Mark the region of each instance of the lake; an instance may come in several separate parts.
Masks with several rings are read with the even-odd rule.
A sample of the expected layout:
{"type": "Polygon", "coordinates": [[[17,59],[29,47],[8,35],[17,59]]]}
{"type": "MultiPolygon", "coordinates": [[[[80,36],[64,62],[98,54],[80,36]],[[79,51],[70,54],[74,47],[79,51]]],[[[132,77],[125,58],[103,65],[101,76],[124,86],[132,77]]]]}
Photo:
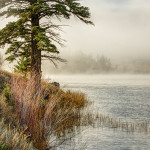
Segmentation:
{"type": "MultiPolygon", "coordinates": [[[[150,122],[150,75],[50,75],[51,81],[55,81],[60,83],[62,89],[70,89],[75,91],[79,91],[85,93],[90,101],[94,103],[92,107],[97,111],[102,114],[111,116],[115,118],[120,118],[125,121],[132,122],[141,122],[146,121],[150,122]]],[[[136,132],[132,133],[128,133],[124,131],[111,129],[111,128],[104,127],[96,129],[90,128],[84,131],[79,138],[79,142],[76,149],[82,149],[93,150],[150,150],[150,133],[136,132]]]]}

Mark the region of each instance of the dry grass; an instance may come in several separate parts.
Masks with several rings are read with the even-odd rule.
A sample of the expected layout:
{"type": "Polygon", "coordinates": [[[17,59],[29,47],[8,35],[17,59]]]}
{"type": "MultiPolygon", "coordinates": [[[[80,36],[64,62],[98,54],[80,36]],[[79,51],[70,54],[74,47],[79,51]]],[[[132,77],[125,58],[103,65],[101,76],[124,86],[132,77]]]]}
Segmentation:
{"type": "Polygon", "coordinates": [[[27,150],[31,149],[32,145],[32,143],[31,142],[27,142],[27,137],[24,133],[23,131],[18,132],[18,130],[16,129],[11,130],[10,128],[6,127],[5,126],[2,120],[0,123],[0,143],[5,143],[5,147],[7,147],[7,149],[16,150],[27,150]]]}
{"type": "MultiPolygon", "coordinates": [[[[3,96],[1,97],[0,106],[0,118],[4,118],[4,124],[11,124],[11,134],[12,132],[12,125],[19,129],[20,137],[17,135],[20,138],[25,135],[23,138],[32,142],[35,148],[42,150],[51,149],[60,145],[65,141],[70,139],[76,135],[76,133],[80,132],[82,126],[103,127],[107,127],[115,129],[120,129],[124,130],[128,132],[140,131],[149,132],[149,126],[147,122],[143,123],[133,123],[123,122],[119,119],[115,119],[111,117],[98,114],[94,114],[87,109],[86,111],[85,108],[87,108],[88,104],[87,98],[84,94],[76,92],[72,92],[69,90],[65,92],[58,87],[43,81],[40,86],[40,90],[36,91],[35,86],[35,82],[34,78],[27,79],[22,77],[18,74],[11,75],[11,82],[10,87],[11,91],[11,96],[7,103],[3,96]]],[[[18,129],[17,132],[18,135],[18,129]]]]}
{"type": "Polygon", "coordinates": [[[28,150],[32,147],[32,143],[31,142],[27,142],[28,137],[24,134],[25,132],[25,130],[21,129],[19,125],[16,121],[15,119],[16,117],[15,115],[13,106],[9,106],[4,97],[4,96],[1,95],[0,98],[0,142],[3,149],[20,150],[28,150]],[[4,144],[6,146],[3,146],[3,142],[4,144]]]}
{"type": "MultiPolygon", "coordinates": [[[[81,116],[80,113],[83,108],[87,106],[87,101],[85,95],[80,93],[76,93],[69,91],[64,92],[59,88],[55,86],[48,83],[42,83],[38,92],[33,88],[35,83],[33,77],[29,80],[19,76],[16,74],[12,76],[12,80],[10,85],[11,93],[11,97],[8,103],[10,113],[7,108],[1,111],[6,124],[10,123],[18,126],[14,123],[18,122],[20,130],[24,130],[26,135],[33,143],[34,147],[40,150],[44,150],[48,148],[56,147],[57,146],[66,140],[72,136],[74,136],[76,131],[77,127],[80,127],[81,116]]],[[[1,108],[5,108],[7,107],[4,102],[2,105],[1,103],[1,108]]]]}
{"type": "Polygon", "coordinates": [[[13,106],[11,106],[6,102],[6,98],[2,95],[0,95],[0,122],[3,118],[4,123],[8,125],[11,124],[12,126],[16,126],[15,116],[17,115],[14,114],[14,110],[13,106]]]}
{"type": "Polygon", "coordinates": [[[147,121],[141,122],[131,122],[122,120],[118,118],[118,119],[108,116],[97,113],[97,115],[96,115],[91,112],[92,113],[87,113],[82,115],[85,117],[82,117],[82,121],[81,121],[83,126],[88,126],[89,124],[93,127],[106,127],[111,128],[116,130],[118,129],[122,129],[120,130],[125,131],[129,133],[130,131],[130,133],[137,132],[143,132],[148,133],[150,131],[149,124],[147,121]]]}
{"type": "Polygon", "coordinates": [[[5,75],[3,76],[11,78],[12,74],[12,73],[9,72],[4,70],[0,70],[0,75],[5,75]]]}
{"type": "Polygon", "coordinates": [[[11,77],[11,73],[8,73],[10,72],[0,70],[0,94],[2,92],[5,87],[6,82],[7,83],[10,83],[11,77]]]}

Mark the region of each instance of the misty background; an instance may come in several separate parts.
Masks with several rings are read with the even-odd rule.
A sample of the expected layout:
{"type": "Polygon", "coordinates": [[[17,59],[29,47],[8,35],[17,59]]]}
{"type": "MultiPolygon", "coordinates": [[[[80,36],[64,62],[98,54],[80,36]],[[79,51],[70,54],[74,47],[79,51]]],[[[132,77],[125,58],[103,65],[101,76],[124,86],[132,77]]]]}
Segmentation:
{"type": "MultiPolygon", "coordinates": [[[[59,63],[57,68],[48,62],[44,61],[42,69],[44,74],[53,73],[106,73],[115,72],[150,73],[150,41],[149,43],[150,35],[150,1],[148,0],[85,0],[80,1],[84,6],[88,6],[90,8],[91,16],[91,20],[94,22],[95,26],[87,25],[83,24],[76,18],[72,17],[71,20],[65,20],[59,21],[53,20],[54,22],[59,24],[68,25],[63,27],[63,32],[60,32],[62,38],[66,40],[63,47],[58,46],[60,53],[61,57],[65,58],[68,62],[64,64],[59,63]]],[[[2,17],[0,28],[4,27],[7,22],[15,20],[13,18],[9,18],[8,20],[2,17]]],[[[3,68],[8,70],[12,70],[12,65],[5,62],[3,68]]],[[[1,50],[1,53],[4,57],[5,50],[1,50]]]]}

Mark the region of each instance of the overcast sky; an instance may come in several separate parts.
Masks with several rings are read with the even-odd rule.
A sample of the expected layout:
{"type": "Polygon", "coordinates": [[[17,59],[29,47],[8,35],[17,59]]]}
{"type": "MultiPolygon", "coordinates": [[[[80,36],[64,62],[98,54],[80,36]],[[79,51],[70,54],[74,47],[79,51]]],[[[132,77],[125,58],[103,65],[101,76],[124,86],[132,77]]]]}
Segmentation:
{"type": "Polygon", "coordinates": [[[108,57],[120,59],[127,58],[150,57],[150,0],[83,0],[83,4],[89,7],[92,16],[91,19],[94,22],[95,26],[86,25],[75,19],[71,21],[65,23],[70,25],[70,27],[65,27],[64,29],[65,33],[63,33],[63,38],[66,39],[66,47],[62,50],[67,50],[71,52],[74,51],[79,51],[81,50],[85,52],[96,53],[107,55],[108,57]]]}
{"type": "MultiPolygon", "coordinates": [[[[91,20],[94,22],[95,26],[87,25],[81,22],[76,18],[70,20],[63,20],[62,24],[69,25],[68,27],[63,27],[64,33],[62,33],[62,38],[66,40],[65,47],[61,49],[61,53],[67,52],[71,53],[74,51],[82,51],[86,53],[92,53],[97,54],[95,53],[103,54],[113,59],[121,59],[119,60],[131,58],[145,57],[150,58],[150,0],[81,0],[82,4],[90,8],[91,16],[91,20]]],[[[6,24],[5,19],[1,21],[1,28],[6,24]]]]}

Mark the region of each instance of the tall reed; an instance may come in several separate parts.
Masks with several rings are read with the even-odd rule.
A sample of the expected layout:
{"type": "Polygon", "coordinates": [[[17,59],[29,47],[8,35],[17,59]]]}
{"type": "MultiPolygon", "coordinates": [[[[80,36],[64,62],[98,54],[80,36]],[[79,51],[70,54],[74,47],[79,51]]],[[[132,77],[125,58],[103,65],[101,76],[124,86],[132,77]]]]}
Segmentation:
{"type": "Polygon", "coordinates": [[[10,89],[11,96],[7,97],[9,98],[8,102],[9,106],[8,106],[0,100],[0,109],[3,108],[9,107],[9,109],[4,109],[0,110],[5,119],[5,123],[10,123],[13,125],[19,124],[19,129],[26,135],[27,139],[33,143],[34,147],[39,150],[43,150],[52,149],[59,146],[66,141],[69,140],[82,130],[82,127],[90,126],[95,127],[107,127],[115,129],[121,129],[130,132],[138,131],[145,132],[149,132],[149,126],[148,122],[140,123],[134,123],[124,122],[119,119],[112,118],[112,117],[94,113],[90,111],[87,107],[89,103],[85,95],[81,93],[77,92],[71,92],[70,90],[66,91],[61,90],[60,88],[46,82],[41,83],[40,87],[35,88],[35,80],[36,76],[29,79],[24,78],[17,74],[13,74],[11,78],[10,89]]]}
{"type": "MultiPolygon", "coordinates": [[[[32,148],[33,147],[31,142],[28,142],[27,138],[28,138],[24,133],[23,131],[18,132],[18,129],[17,128],[12,130],[10,127],[6,127],[2,119],[0,122],[0,143],[5,150],[28,150],[32,148]]],[[[0,148],[1,150],[1,146],[0,148]]]]}
{"type": "Polygon", "coordinates": [[[21,128],[27,128],[26,133],[30,138],[33,142],[33,145],[39,150],[44,150],[48,148],[56,147],[64,141],[72,137],[77,130],[77,127],[80,127],[80,123],[81,117],[80,113],[85,106],[87,105],[87,101],[85,95],[80,93],[76,93],[69,91],[65,92],[58,88],[54,86],[47,83],[42,83],[40,86],[40,90],[36,91],[33,87],[35,87],[34,82],[35,77],[28,79],[23,78],[17,75],[13,75],[12,79],[10,87],[11,87],[11,94],[12,94],[10,102],[14,104],[13,108],[14,106],[16,116],[16,120],[18,120],[21,128]]]}

